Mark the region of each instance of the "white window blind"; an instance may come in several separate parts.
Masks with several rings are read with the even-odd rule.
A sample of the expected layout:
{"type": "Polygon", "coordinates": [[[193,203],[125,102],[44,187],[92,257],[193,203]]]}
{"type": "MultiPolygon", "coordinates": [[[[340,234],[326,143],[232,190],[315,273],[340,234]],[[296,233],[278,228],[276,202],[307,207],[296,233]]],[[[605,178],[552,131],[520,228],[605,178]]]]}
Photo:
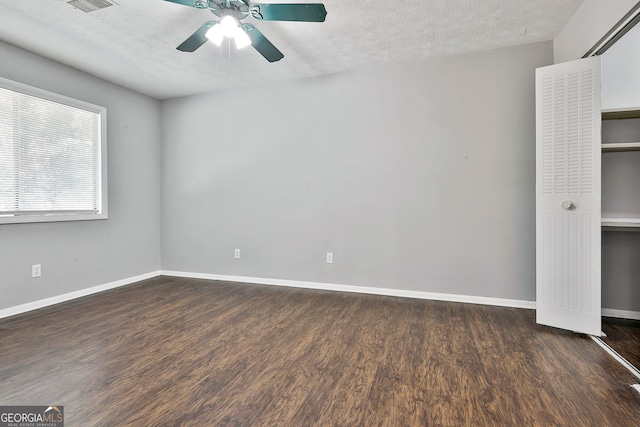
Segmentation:
{"type": "Polygon", "coordinates": [[[13,222],[30,222],[29,217],[40,217],[35,221],[52,221],[76,219],[95,219],[103,213],[102,163],[105,109],[20,85],[17,91],[3,80],[0,84],[0,218],[17,218],[13,222]]]}

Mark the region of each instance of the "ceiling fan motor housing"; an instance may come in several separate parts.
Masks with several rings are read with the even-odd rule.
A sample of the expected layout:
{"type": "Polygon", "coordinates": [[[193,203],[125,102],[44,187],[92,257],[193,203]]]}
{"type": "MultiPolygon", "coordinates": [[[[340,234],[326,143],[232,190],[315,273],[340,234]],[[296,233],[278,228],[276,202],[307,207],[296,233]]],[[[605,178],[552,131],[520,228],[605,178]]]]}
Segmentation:
{"type": "Polygon", "coordinates": [[[249,6],[245,3],[239,0],[226,1],[226,0],[211,0],[208,2],[201,1],[206,4],[205,8],[209,8],[213,14],[219,17],[228,16],[232,16],[237,19],[241,20],[247,17],[249,12],[249,6]]]}

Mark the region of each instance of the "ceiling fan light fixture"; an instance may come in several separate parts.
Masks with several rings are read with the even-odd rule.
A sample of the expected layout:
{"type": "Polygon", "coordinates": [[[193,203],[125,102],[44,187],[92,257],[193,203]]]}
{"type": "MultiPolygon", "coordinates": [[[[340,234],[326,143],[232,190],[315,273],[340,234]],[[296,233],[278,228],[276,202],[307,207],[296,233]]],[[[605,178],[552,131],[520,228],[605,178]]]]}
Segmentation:
{"type": "Polygon", "coordinates": [[[238,28],[238,22],[233,16],[227,15],[221,19],[219,23],[222,29],[224,36],[230,38],[234,37],[238,28]]]}
{"type": "Polygon", "coordinates": [[[247,46],[251,45],[251,40],[244,30],[240,27],[237,27],[234,35],[234,39],[236,44],[237,49],[241,49],[247,46]]]}
{"type": "Polygon", "coordinates": [[[224,35],[224,30],[223,30],[221,25],[219,24],[215,24],[214,26],[205,33],[205,37],[211,41],[217,46],[221,46],[224,35]]]}
{"type": "Polygon", "coordinates": [[[224,37],[233,38],[235,41],[237,49],[243,48],[251,44],[251,40],[244,30],[239,25],[237,20],[230,16],[225,16],[221,21],[215,24],[205,33],[205,37],[211,41],[217,46],[221,46],[224,37]]]}

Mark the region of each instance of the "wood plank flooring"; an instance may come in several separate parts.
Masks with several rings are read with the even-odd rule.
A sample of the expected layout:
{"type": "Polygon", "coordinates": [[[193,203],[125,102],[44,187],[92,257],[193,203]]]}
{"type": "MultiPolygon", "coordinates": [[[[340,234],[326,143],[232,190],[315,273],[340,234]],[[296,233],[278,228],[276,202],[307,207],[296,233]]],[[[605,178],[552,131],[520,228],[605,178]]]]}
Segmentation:
{"type": "Polygon", "coordinates": [[[535,311],[475,305],[198,280],[159,277],[75,303],[0,321],[0,405],[64,405],[67,426],[617,426],[640,425],[640,395],[630,387],[635,379],[589,338],[535,325],[535,311]]]}
{"type": "Polygon", "coordinates": [[[606,343],[629,362],[640,370],[640,321],[636,320],[632,320],[609,318],[603,318],[603,332],[607,335],[602,339],[606,343]]]}

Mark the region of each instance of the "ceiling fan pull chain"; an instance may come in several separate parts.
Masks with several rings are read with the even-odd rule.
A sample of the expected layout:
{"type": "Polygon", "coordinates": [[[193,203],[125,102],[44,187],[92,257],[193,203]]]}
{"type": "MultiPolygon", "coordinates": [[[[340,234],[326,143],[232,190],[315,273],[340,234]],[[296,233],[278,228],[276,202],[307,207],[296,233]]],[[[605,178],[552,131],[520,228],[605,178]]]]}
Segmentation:
{"type": "Polygon", "coordinates": [[[231,48],[230,50],[231,43],[231,39],[229,38],[227,38],[228,54],[228,81],[231,81],[231,65],[230,56],[231,48]]]}

